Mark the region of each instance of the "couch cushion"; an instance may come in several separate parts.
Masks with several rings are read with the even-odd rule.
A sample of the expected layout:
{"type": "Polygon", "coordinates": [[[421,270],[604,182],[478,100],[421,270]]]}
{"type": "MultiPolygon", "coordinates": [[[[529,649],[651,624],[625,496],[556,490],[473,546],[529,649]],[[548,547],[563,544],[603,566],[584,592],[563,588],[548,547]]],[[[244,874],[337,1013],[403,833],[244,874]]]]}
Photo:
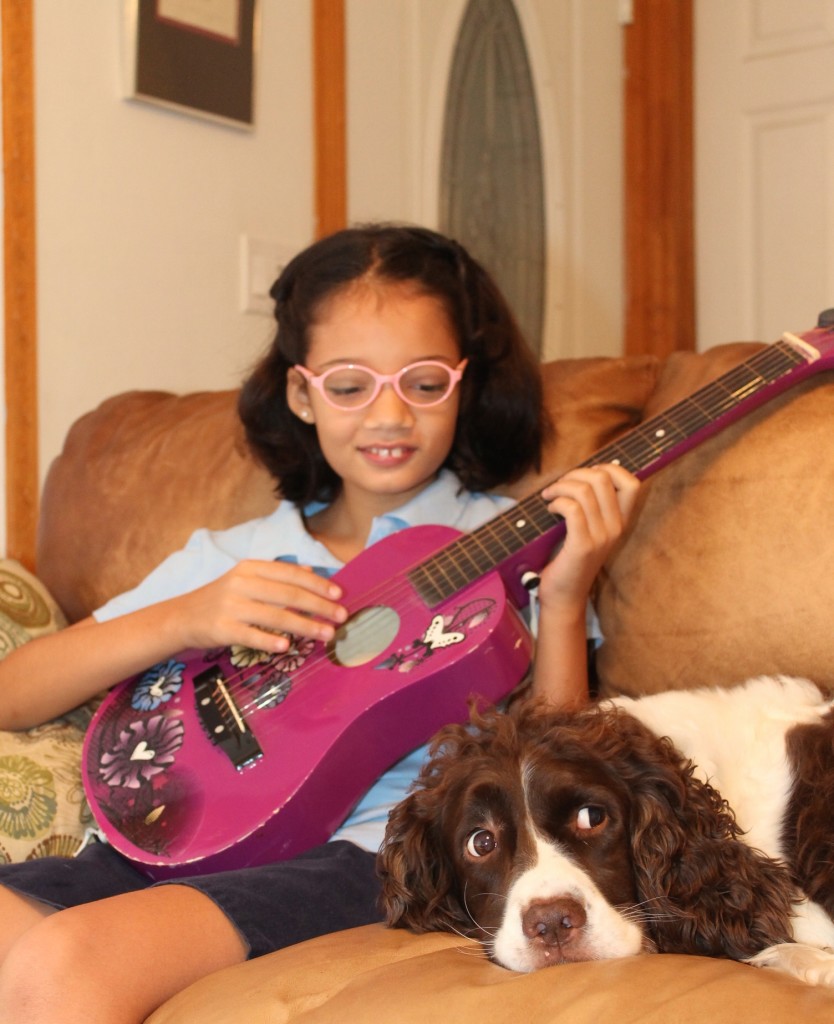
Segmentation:
{"type": "Polygon", "coordinates": [[[733,962],[682,956],[642,956],[613,961],[558,966],[532,974],[516,974],[485,961],[476,944],[445,934],[414,935],[374,925],[316,939],[217,973],[188,988],[151,1015],[145,1024],[206,1024],[297,1022],[301,1024],[421,1024],[440,1022],[506,1024],[550,1024],[562,1020],[577,1024],[614,1020],[621,1024],[723,1024],[757,1024],[761,1021],[830,1021],[834,1012],[834,991],[807,986],[793,979],[733,962]]]}
{"type": "MultiPolygon", "coordinates": [[[[644,485],[633,525],[599,581],[596,600],[605,640],[597,662],[604,691],[636,695],[671,688],[731,684],[760,673],[784,673],[811,677],[824,684],[834,684],[829,599],[834,571],[832,495],[834,491],[834,451],[830,431],[834,418],[834,381],[827,371],[773,401],[661,471],[644,485]]],[[[750,346],[699,355],[681,353],[669,360],[646,412],[650,415],[669,406],[726,368],[724,357],[749,355],[750,346]]]]}
{"type": "Polygon", "coordinates": [[[37,572],[72,622],[84,617],[113,596],[134,586],[171,551],[180,548],[196,527],[223,528],[269,512],[277,504],[270,478],[247,454],[235,407],[237,392],[206,392],[179,396],[168,393],[136,391],[116,396],[76,421],[68,433],[62,453],[52,463],[45,483],[38,532],[37,572]]]}

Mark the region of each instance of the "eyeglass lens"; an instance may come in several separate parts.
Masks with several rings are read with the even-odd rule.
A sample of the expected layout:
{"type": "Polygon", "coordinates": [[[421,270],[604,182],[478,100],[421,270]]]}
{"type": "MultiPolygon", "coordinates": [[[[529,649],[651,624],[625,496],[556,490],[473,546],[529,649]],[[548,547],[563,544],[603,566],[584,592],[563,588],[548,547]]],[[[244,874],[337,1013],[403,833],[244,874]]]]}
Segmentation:
{"type": "MultiPolygon", "coordinates": [[[[410,404],[427,406],[438,403],[447,397],[453,386],[452,369],[441,364],[413,366],[405,368],[396,380],[395,387],[402,398],[410,404]]],[[[332,369],[323,375],[322,385],[329,400],[340,407],[355,408],[369,403],[377,387],[377,382],[372,374],[361,367],[345,367],[332,369]]]]}

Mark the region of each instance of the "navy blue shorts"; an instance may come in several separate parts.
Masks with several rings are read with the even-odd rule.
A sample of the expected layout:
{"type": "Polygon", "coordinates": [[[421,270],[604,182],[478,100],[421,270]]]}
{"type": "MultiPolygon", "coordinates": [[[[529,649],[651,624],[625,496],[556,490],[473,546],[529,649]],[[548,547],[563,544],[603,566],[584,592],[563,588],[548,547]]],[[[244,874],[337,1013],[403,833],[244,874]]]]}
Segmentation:
{"type": "Polygon", "coordinates": [[[250,959],[319,935],[383,920],[378,904],[380,887],[375,868],[376,856],[347,841],[335,841],[319,846],[294,859],[266,865],[154,883],[106,843],[93,842],[75,858],[50,857],[20,863],[0,865],[0,885],[60,909],[164,884],[183,884],[197,889],[216,902],[248,944],[250,959]]]}

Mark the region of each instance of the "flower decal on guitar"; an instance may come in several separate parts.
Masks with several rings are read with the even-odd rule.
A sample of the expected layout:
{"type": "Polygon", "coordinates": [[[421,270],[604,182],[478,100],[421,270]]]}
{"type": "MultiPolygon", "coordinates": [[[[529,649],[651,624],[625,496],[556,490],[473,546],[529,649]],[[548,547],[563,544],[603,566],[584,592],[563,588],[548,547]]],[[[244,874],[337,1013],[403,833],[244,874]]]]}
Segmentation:
{"type": "Polygon", "coordinates": [[[167,662],[159,663],[146,671],[138,680],[132,693],[131,702],[132,707],[141,711],[153,711],[162,704],[168,702],[182,687],[185,663],[170,658],[167,662]]]}
{"type": "Polygon", "coordinates": [[[422,636],[414,640],[407,647],[401,648],[379,664],[376,668],[407,672],[411,671],[424,663],[436,651],[464,642],[469,634],[488,619],[494,610],[495,604],[493,599],[481,598],[456,607],[452,612],[433,616],[422,636]]]}
{"type": "Polygon", "coordinates": [[[184,727],[180,717],[159,714],[144,720],[132,721],[119,733],[115,745],[100,752],[99,775],[108,786],[137,789],[167,769],[174,762],[176,751],[183,745],[184,727]]]}
{"type": "Polygon", "coordinates": [[[268,652],[240,645],[232,645],[228,650],[228,656],[231,663],[235,668],[242,669],[258,666],[268,663],[273,656],[268,652]]]}
{"type": "Polygon", "coordinates": [[[315,647],[313,640],[286,634],[291,641],[291,646],[284,654],[276,655],[236,645],[229,650],[229,661],[239,670],[252,670],[240,673],[239,680],[244,687],[255,694],[254,706],[259,710],[275,707],[286,699],[292,688],[292,676],[305,662],[315,647]]]}

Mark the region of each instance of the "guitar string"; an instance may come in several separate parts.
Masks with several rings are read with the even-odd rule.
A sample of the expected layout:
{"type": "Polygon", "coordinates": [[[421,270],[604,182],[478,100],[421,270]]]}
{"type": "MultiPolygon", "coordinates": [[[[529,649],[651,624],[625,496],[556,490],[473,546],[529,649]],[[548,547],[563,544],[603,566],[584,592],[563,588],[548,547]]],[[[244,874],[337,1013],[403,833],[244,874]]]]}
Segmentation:
{"type": "MultiPolygon", "coordinates": [[[[741,364],[600,451],[583,465],[588,466],[608,461],[611,453],[622,453],[632,465],[637,456],[653,450],[659,457],[675,446],[668,443],[657,445],[657,440],[665,440],[670,429],[684,439],[690,438],[699,428],[711,425],[725,413],[739,406],[767,385],[803,365],[802,354],[782,341],[761,351],[755,367],[751,365],[756,359],[741,364]],[[790,366],[785,366],[787,354],[794,358],[790,366]],[[746,391],[743,399],[737,398],[740,390],[746,391]],[[721,400],[716,404],[712,399],[717,396],[721,400]]],[[[416,594],[408,575],[433,563],[450,562],[455,569],[455,551],[467,547],[480,548],[490,559],[486,571],[495,568],[496,561],[516,553],[517,546],[508,547],[504,539],[518,537],[518,529],[505,526],[508,519],[517,518],[518,504],[472,533],[462,535],[429,557],[401,570],[392,588],[390,580],[380,584],[361,596],[370,607],[362,625],[373,633],[376,620],[389,615],[389,608],[372,608],[379,597],[407,609],[406,597],[415,605],[426,606],[416,594]]],[[[326,645],[316,641],[307,655],[297,654],[302,663],[291,670],[280,663],[295,660],[292,652],[246,666],[223,681],[231,696],[245,691],[257,682],[261,690],[247,703],[235,707],[244,718],[269,706],[275,695],[268,690],[270,684],[289,675],[295,691],[310,684],[320,672],[332,664],[326,645]]],[[[541,501],[541,506],[553,526],[558,523],[541,501]]],[[[462,568],[463,587],[473,581],[462,568]]],[[[526,511],[535,512],[535,494],[521,503],[532,501],[533,507],[526,511]]],[[[296,641],[302,645],[307,642],[302,638],[296,641]]],[[[546,531],[547,523],[536,538],[546,531]]]]}

